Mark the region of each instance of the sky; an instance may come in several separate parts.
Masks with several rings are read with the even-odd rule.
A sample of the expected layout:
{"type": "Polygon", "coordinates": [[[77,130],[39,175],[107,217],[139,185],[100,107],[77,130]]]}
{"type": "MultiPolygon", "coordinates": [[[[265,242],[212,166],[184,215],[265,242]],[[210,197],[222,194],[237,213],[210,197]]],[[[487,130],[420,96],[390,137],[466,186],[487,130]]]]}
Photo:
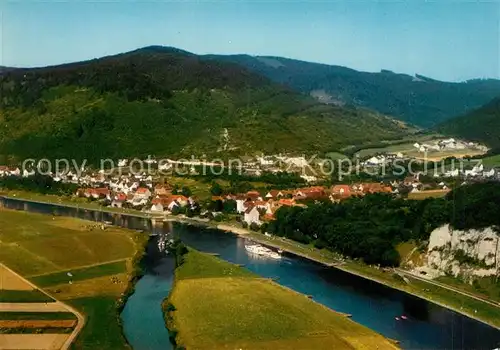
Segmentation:
{"type": "Polygon", "coordinates": [[[0,4],[1,17],[0,36],[0,65],[20,67],[44,66],[101,57],[151,45],[173,46],[195,53],[270,55],[345,66],[359,70],[374,72],[387,69],[400,73],[419,74],[446,81],[460,81],[473,78],[500,78],[500,2],[441,0],[429,3],[423,0],[389,1],[352,0],[338,1],[263,0],[257,1],[228,0],[196,1],[115,1],[97,2],[68,0],[62,1],[14,1],[2,0],[0,4]]]}

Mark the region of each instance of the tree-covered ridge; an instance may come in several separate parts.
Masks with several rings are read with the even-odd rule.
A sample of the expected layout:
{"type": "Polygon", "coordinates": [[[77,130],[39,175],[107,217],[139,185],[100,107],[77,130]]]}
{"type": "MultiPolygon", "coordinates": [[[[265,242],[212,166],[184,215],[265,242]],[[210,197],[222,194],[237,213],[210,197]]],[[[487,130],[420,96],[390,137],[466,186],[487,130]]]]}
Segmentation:
{"type": "Polygon", "coordinates": [[[21,157],[60,157],[95,160],[101,158],[133,157],[151,155],[160,156],[250,154],[258,151],[268,153],[312,153],[329,151],[348,145],[399,137],[408,131],[405,126],[385,116],[367,110],[324,105],[276,84],[235,64],[218,62],[171,48],[151,47],[131,52],[89,61],[35,69],[18,69],[0,74],[2,108],[0,112],[0,154],[21,157]]]}
{"type": "Polygon", "coordinates": [[[398,266],[401,258],[395,248],[397,244],[411,240],[426,241],[434,229],[446,223],[457,229],[474,229],[500,226],[500,184],[495,182],[462,186],[449,193],[445,199],[430,198],[423,201],[394,198],[390,195],[376,194],[351,198],[338,203],[324,203],[302,207],[281,207],[275,214],[276,220],[268,224],[267,231],[305,243],[312,243],[319,248],[327,248],[353,258],[359,258],[369,264],[380,264],[384,266],[398,266]]]}
{"type": "Polygon", "coordinates": [[[495,149],[500,150],[500,97],[497,97],[485,105],[463,116],[449,120],[437,126],[437,131],[451,135],[468,139],[482,142],[495,149]]]}
{"type": "Polygon", "coordinates": [[[399,74],[386,70],[377,73],[363,72],[345,67],[307,62],[279,57],[254,57],[246,55],[235,55],[231,56],[211,55],[214,59],[238,63],[275,81],[287,85],[304,93],[308,94],[314,91],[318,91],[333,103],[343,103],[366,107],[395,117],[409,123],[423,127],[429,127],[450,118],[464,114],[473,109],[479,107],[500,94],[500,80],[490,79],[477,79],[458,83],[444,82],[428,78],[420,75],[412,76],[404,74],[399,74]]]}

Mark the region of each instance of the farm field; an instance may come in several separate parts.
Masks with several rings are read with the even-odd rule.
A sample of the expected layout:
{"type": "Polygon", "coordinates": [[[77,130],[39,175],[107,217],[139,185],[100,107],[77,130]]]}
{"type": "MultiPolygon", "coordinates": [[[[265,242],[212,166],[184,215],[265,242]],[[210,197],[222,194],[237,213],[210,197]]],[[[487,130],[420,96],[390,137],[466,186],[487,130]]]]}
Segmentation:
{"type": "Polygon", "coordinates": [[[178,331],[176,339],[178,345],[195,349],[364,349],[398,349],[395,345],[380,335],[352,321],[343,315],[314,302],[305,296],[278,285],[270,280],[258,277],[245,269],[221,260],[215,257],[191,250],[185,257],[185,261],[176,271],[176,279],[173,291],[164,305],[168,327],[178,331]]]}
{"type": "Polygon", "coordinates": [[[355,154],[361,158],[365,158],[380,153],[396,153],[401,152],[403,155],[419,159],[425,159],[432,161],[438,161],[450,157],[462,158],[468,156],[475,156],[484,154],[484,151],[473,149],[468,149],[462,150],[458,149],[454,150],[430,151],[425,155],[424,153],[420,152],[413,146],[416,142],[421,143],[427,143],[445,138],[443,136],[436,134],[431,134],[429,135],[423,135],[415,137],[400,140],[388,142],[386,146],[381,145],[378,147],[369,147],[360,150],[355,154]]]}
{"type": "Polygon", "coordinates": [[[449,190],[443,190],[438,189],[434,190],[428,190],[416,192],[412,192],[408,194],[408,199],[419,200],[423,200],[429,198],[442,198],[446,196],[449,192],[449,190]]]}
{"type": "Polygon", "coordinates": [[[55,349],[66,341],[79,321],[71,309],[85,317],[85,324],[72,345],[72,349],[126,349],[128,346],[122,334],[118,321],[117,301],[127,289],[135,268],[131,260],[141,254],[149,236],[133,231],[111,227],[107,227],[103,230],[92,222],[71,218],[59,217],[0,209],[0,248],[3,253],[0,257],[0,263],[26,278],[34,285],[30,287],[22,283],[22,278],[6,275],[7,268],[1,269],[0,312],[0,323],[5,331],[0,336],[0,348],[4,349],[20,349],[35,343],[34,336],[41,335],[40,344],[46,344],[48,348],[55,349]],[[58,299],[56,303],[51,297],[58,299]]]}
{"type": "Polygon", "coordinates": [[[484,166],[489,168],[492,167],[499,167],[500,165],[500,153],[499,155],[495,155],[483,158],[482,160],[481,158],[482,163],[484,166]]]}

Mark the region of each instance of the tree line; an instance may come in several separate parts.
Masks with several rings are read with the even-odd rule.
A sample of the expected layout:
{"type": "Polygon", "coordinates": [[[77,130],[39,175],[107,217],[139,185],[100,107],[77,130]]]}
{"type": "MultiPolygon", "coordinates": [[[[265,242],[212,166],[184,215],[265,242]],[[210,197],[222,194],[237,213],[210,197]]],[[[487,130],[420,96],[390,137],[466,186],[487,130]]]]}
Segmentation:
{"type": "Polygon", "coordinates": [[[0,177],[0,188],[11,190],[20,190],[34,192],[43,194],[62,195],[74,195],[78,189],[78,185],[69,183],[58,182],[48,175],[36,174],[28,177],[8,176],[4,177],[0,177]]]}

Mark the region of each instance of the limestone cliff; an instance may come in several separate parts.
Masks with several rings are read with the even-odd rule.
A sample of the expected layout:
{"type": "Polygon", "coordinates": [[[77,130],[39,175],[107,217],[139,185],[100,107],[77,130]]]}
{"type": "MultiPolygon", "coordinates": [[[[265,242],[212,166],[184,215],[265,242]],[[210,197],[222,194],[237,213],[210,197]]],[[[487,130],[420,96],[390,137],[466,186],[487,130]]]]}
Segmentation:
{"type": "Polygon", "coordinates": [[[454,230],[448,224],[434,230],[430,236],[428,248],[424,258],[424,265],[415,269],[424,272],[431,278],[439,275],[450,274],[454,276],[460,276],[465,279],[471,279],[474,277],[494,276],[500,272],[500,235],[496,232],[494,228],[489,228],[474,230],[454,230]]]}

